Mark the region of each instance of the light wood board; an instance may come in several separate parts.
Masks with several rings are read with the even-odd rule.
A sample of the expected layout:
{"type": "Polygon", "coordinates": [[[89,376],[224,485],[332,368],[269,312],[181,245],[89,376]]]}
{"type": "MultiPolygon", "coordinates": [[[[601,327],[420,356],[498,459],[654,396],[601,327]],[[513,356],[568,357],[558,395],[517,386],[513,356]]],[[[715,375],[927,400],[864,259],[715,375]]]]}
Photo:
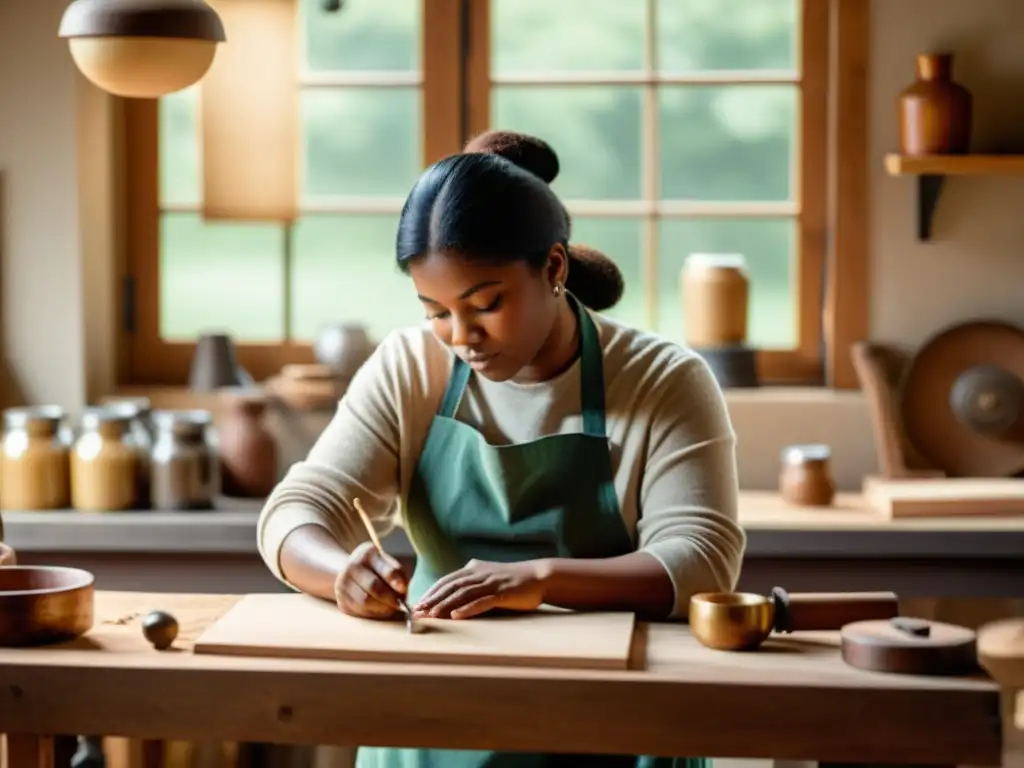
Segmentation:
{"type": "Polygon", "coordinates": [[[459,620],[417,620],[426,625],[423,633],[409,635],[403,621],[378,621],[348,616],[326,601],[299,594],[254,594],[245,596],[197,639],[193,652],[203,654],[421,663],[444,663],[596,669],[627,669],[635,621],[633,613],[575,613],[553,609],[527,614],[517,614],[459,620]]]}
{"type": "Polygon", "coordinates": [[[865,500],[877,511],[888,518],[959,516],[967,517],[1024,515],[1024,479],[990,478],[887,479],[876,477],[866,477],[863,486],[865,500]]]}

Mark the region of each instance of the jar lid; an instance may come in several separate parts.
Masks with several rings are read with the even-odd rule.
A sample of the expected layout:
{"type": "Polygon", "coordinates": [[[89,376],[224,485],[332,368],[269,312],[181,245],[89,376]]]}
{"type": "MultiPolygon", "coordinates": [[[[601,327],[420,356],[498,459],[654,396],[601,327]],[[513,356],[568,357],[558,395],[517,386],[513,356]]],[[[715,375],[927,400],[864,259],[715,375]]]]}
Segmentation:
{"type": "Polygon", "coordinates": [[[825,444],[799,444],[787,446],[782,452],[782,462],[788,464],[800,464],[812,461],[822,461],[830,459],[831,455],[831,447],[825,444]]]}
{"type": "Polygon", "coordinates": [[[54,405],[40,405],[37,406],[11,407],[4,410],[4,423],[6,429],[18,429],[23,428],[31,422],[42,422],[54,424],[59,424],[66,416],[66,412],[62,407],[54,405]]]}
{"type": "Polygon", "coordinates": [[[155,426],[161,429],[169,429],[181,425],[192,425],[196,427],[204,427],[212,423],[212,414],[209,410],[201,409],[162,409],[152,412],[152,419],[155,426]]]}
{"type": "Polygon", "coordinates": [[[132,418],[147,414],[151,409],[151,403],[148,397],[113,397],[102,401],[101,407],[112,409],[116,411],[122,410],[132,413],[132,418]]]}
{"type": "Polygon", "coordinates": [[[112,408],[108,406],[93,406],[83,410],[80,420],[80,423],[83,428],[95,428],[105,423],[110,424],[119,424],[127,426],[134,416],[128,414],[124,409],[112,408]]]}
{"type": "Polygon", "coordinates": [[[688,255],[684,261],[686,267],[718,268],[731,269],[744,269],[746,266],[746,259],[742,254],[734,253],[693,253],[688,255]]]}

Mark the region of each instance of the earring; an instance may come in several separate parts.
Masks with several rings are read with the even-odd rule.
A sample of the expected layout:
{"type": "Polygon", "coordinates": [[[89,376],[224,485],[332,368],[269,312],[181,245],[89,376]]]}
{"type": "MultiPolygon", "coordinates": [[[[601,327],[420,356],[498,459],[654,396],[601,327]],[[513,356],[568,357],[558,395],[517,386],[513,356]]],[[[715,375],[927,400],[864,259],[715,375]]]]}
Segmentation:
{"type": "Polygon", "coordinates": [[[553,287],[553,295],[557,298],[561,296],[564,290],[562,283],[558,280],[553,287]]]}

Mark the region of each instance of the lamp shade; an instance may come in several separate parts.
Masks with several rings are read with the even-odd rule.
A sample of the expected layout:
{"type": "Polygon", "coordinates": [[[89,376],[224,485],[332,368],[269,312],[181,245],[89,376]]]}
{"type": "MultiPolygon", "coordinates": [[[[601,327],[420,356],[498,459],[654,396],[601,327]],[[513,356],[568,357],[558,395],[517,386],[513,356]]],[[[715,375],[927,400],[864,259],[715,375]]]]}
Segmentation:
{"type": "Polygon", "coordinates": [[[199,81],[212,65],[218,43],[226,41],[224,27],[218,14],[204,0],[74,0],[66,9],[59,28],[59,36],[68,40],[72,57],[82,74],[101,89],[118,96],[140,98],[157,98],[185,88],[199,81]]]}

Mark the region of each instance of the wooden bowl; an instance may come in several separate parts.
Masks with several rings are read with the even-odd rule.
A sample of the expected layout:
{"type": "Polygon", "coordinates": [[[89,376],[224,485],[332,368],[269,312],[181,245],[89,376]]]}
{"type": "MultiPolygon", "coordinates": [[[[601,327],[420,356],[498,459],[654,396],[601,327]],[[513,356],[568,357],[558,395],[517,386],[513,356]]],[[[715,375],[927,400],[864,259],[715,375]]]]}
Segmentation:
{"type": "Polygon", "coordinates": [[[66,567],[24,565],[0,568],[0,647],[33,646],[67,641],[79,637],[92,627],[94,619],[94,575],[88,571],[66,567]]]}

